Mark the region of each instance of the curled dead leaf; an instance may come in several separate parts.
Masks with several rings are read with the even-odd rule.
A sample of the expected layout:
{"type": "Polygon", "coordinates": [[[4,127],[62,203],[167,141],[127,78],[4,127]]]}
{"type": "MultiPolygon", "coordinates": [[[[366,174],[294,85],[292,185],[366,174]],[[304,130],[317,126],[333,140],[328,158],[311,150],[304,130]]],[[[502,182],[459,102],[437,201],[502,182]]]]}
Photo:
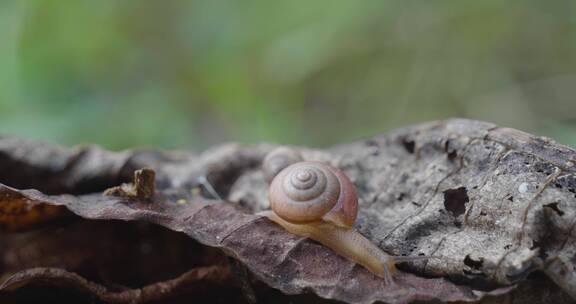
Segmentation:
{"type": "MultiPolygon", "coordinates": [[[[267,208],[265,179],[259,168],[260,162],[271,146],[242,147],[230,145],[198,155],[176,152],[137,151],[116,153],[103,151],[92,147],[74,151],[42,145],[49,157],[41,153],[25,153],[37,149],[37,143],[0,139],[1,168],[24,164],[26,180],[14,173],[0,173],[0,207],[16,201],[1,198],[22,197],[15,203],[21,211],[35,205],[62,208],[84,219],[142,221],[153,223],[186,234],[204,245],[219,248],[245,265],[258,280],[287,294],[313,293],[325,298],[353,303],[430,301],[478,301],[488,294],[499,295],[510,291],[509,284],[525,285],[532,282],[531,274],[544,273],[566,292],[573,295],[576,285],[573,254],[576,242],[572,234],[575,226],[576,152],[546,139],[480,122],[464,120],[449,120],[409,128],[365,141],[343,145],[324,151],[300,149],[305,159],[324,161],[341,168],[358,187],[360,207],[358,230],[388,252],[399,255],[422,254],[441,258],[401,266],[396,286],[388,286],[365,270],[316,243],[290,234],[254,213],[267,208]],[[101,195],[105,189],[129,182],[134,171],[146,167],[155,171],[156,189],[152,200],[136,195],[101,195]],[[228,201],[214,200],[203,185],[208,181],[216,192],[228,201]],[[9,186],[42,189],[46,194],[31,190],[20,190],[9,186]],[[52,158],[59,161],[58,167],[49,164],[52,158]],[[51,181],[49,186],[42,184],[47,178],[51,181]]],[[[45,223],[38,221],[28,228],[42,227],[45,223]]],[[[4,219],[3,227],[7,227],[11,219],[4,219]]]]}

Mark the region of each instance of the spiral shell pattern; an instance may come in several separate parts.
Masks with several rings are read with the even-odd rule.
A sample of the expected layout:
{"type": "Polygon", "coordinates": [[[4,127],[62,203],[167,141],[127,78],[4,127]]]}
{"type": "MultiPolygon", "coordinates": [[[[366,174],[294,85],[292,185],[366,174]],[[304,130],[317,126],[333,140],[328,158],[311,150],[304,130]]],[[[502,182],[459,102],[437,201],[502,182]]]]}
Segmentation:
{"type": "Polygon", "coordinates": [[[301,223],[318,221],[334,207],[338,202],[341,191],[341,184],[339,178],[330,167],[324,164],[316,162],[298,162],[284,169],[275,177],[270,186],[269,199],[273,210],[282,218],[287,221],[295,223],[301,223]]]}

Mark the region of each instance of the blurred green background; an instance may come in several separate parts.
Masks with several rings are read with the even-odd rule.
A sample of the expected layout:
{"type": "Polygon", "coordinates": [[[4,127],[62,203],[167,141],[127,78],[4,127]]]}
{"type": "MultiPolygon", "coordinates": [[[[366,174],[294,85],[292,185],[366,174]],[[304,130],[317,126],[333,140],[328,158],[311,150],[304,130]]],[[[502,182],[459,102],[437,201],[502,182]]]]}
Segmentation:
{"type": "Polygon", "coordinates": [[[576,4],[571,0],[526,1],[360,1],[338,0],[314,1],[219,1],[123,1],[111,0],[89,1],[70,0],[56,1],[0,0],[0,132],[65,144],[98,143],[112,150],[139,146],[202,150],[209,146],[230,140],[248,143],[267,141],[320,147],[369,136],[414,123],[450,117],[465,117],[485,120],[550,137],[576,147],[576,4]]]}

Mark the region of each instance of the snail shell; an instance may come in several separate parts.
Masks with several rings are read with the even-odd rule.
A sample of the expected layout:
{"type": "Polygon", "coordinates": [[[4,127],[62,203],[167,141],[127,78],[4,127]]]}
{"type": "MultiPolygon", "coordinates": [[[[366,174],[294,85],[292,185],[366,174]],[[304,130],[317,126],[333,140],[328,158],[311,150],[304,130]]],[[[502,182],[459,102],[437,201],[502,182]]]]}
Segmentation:
{"type": "MultiPolygon", "coordinates": [[[[269,190],[269,199],[272,210],[263,211],[261,214],[293,234],[312,239],[330,248],[339,254],[363,266],[377,276],[383,278],[386,285],[393,284],[393,276],[396,271],[395,264],[399,262],[422,260],[430,258],[421,256],[411,257],[389,255],[361,234],[352,228],[357,216],[358,202],[356,191],[354,185],[340,170],[319,162],[304,161],[291,164],[279,172],[272,180],[269,190]]],[[[282,158],[285,152],[275,155],[282,158]]]]}
{"type": "Polygon", "coordinates": [[[358,206],[358,200],[354,185],[340,170],[319,162],[305,161],[293,164],[280,171],[272,181],[269,193],[269,201],[274,212],[281,218],[288,222],[295,223],[308,223],[322,221],[329,222],[340,227],[349,228],[353,226],[357,216],[358,206]]]}
{"type": "Polygon", "coordinates": [[[302,155],[296,151],[287,147],[280,147],[273,150],[267,154],[263,161],[262,165],[262,169],[264,173],[265,177],[268,182],[272,181],[275,176],[282,170],[290,165],[298,162],[303,161],[302,155]]]}

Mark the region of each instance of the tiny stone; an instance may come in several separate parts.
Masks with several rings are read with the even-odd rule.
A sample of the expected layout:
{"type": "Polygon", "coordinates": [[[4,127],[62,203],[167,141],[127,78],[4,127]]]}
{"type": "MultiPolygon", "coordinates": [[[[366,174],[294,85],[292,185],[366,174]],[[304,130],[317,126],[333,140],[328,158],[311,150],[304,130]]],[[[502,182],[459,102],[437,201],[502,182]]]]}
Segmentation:
{"type": "Polygon", "coordinates": [[[521,193],[527,193],[529,190],[529,184],[525,182],[521,184],[520,184],[518,188],[518,191],[521,193]]]}

